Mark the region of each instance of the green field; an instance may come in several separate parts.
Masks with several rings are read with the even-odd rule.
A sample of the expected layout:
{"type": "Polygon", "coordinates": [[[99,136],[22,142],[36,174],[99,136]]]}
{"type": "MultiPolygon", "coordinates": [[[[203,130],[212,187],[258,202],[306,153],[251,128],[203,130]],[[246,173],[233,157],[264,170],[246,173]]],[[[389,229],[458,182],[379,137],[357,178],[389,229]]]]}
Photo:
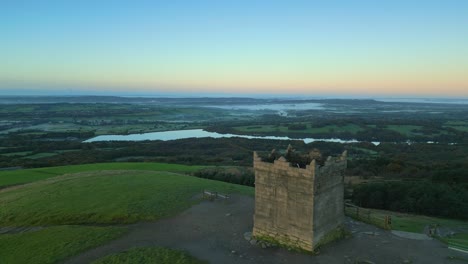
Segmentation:
{"type": "Polygon", "coordinates": [[[392,229],[410,232],[419,233],[423,233],[425,226],[432,225],[437,225],[441,227],[465,227],[468,231],[468,222],[459,220],[439,218],[435,217],[431,217],[419,215],[405,215],[394,213],[392,215],[392,229]]]}
{"type": "MultiPolygon", "coordinates": [[[[449,237],[442,237],[439,239],[451,246],[463,249],[468,251],[468,221],[431,217],[420,215],[414,215],[382,210],[371,210],[371,216],[374,221],[369,223],[382,227],[383,225],[382,220],[376,220],[377,219],[384,219],[385,215],[390,215],[392,220],[391,229],[401,231],[416,233],[423,233],[426,226],[436,226],[440,228],[459,230],[466,230],[449,237]]],[[[367,219],[359,219],[363,221],[367,219]]]]}
{"type": "Polygon", "coordinates": [[[447,244],[447,245],[468,251],[468,222],[456,220],[422,216],[416,215],[412,216],[392,216],[392,229],[410,232],[419,233],[423,233],[425,226],[432,225],[436,225],[439,227],[459,229],[459,228],[463,228],[463,233],[457,233],[450,237],[439,237],[439,239],[447,244]]]}
{"type": "Polygon", "coordinates": [[[167,172],[127,171],[99,171],[65,175],[35,182],[15,189],[6,190],[0,193],[0,201],[2,209],[0,213],[0,226],[36,226],[66,224],[110,224],[131,223],[144,220],[150,221],[169,216],[188,208],[196,201],[190,198],[199,193],[204,189],[209,189],[224,193],[236,192],[246,194],[253,194],[254,188],[209,180],[167,172]]]}
{"type": "MultiPolygon", "coordinates": [[[[89,225],[109,225],[133,223],[140,221],[152,221],[178,214],[200,200],[193,198],[205,189],[226,193],[254,194],[254,188],[182,175],[177,173],[196,171],[206,166],[191,166],[161,163],[103,163],[95,164],[0,172],[0,182],[2,186],[23,183],[29,183],[0,191],[0,226],[52,226],[41,230],[18,234],[0,235],[0,262],[11,263],[52,263],[61,261],[87,249],[100,245],[125,233],[125,228],[107,227],[94,227],[89,225]]],[[[160,248],[141,248],[106,257],[95,263],[203,263],[182,252],[160,248]]],[[[397,213],[386,211],[373,210],[373,214],[381,216],[392,215],[392,229],[418,233],[422,233],[426,225],[437,225],[441,227],[468,229],[468,222],[430,217],[397,213]]],[[[468,234],[459,233],[454,236],[440,239],[450,245],[455,245],[460,248],[467,248],[468,234]]]]}
{"type": "MultiPolygon", "coordinates": [[[[200,200],[193,198],[205,189],[226,193],[237,193],[253,195],[253,188],[179,174],[167,171],[187,172],[198,170],[204,166],[189,166],[159,163],[112,163],[108,164],[95,164],[0,172],[2,180],[18,177],[25,182],[35,181],[27,184],[0,191],[0,227],[29,226],[50,226],[45,229],[16,234],[0,234],[0,263],[57,263],[87,249],[95,247],[122,235],[126,229],[118,227],[95,227],[91,225],[110,225],[132,223],[138,221],[151,221],[177,214],[200,200]]],[[[181,252],[165,249],[136,249],[114,256],[110,256],[97,263],[139,263],[143,262],[172,263],[203,263],[181,252]]]]}
{"type": "Polygon", "coordinates": [[[193,172],[206,167],[207,166],[191,166],[175,164],[159,163],[95,163],[97,164],[76,165],[70,166],[50,167],[46,168],[30,169],[11,171],[0,171],[0,187],[27,183],[45,179],[65,174],[90,171],[109,170],[136,170],[159,171],[182,172],[193,172]]]}
{"type": "Polygon", "coordinates": [[[355,150],[360,151],[372,156],[377,156],[379,153],[376,151],[365,148],[359,147],[354,147],[351,149],[355,150]]]}
{"type": "Polygon", "coordinates": [[[14,156],[26,156],[31,154],[33,152],[31,151],[24,151],[20,152],[15,152],[0,154],[3,156],[9,157],[14,156]]]}
{"type": "Polygon", "coordinates": [[[88,125],[70,123],[51,123],[29,126],[22,128],[17,128],[0,131],[0,133],[17,132],[24,130],[28,131],[32,130],[37,132],[29,132],[21,133],[21,135],[36,135],[45,134],[48,132],[89,132],[94,131],[96,135],[119,134],[145,133],[149,132],[168,131],[173,130],[188,129],[203,128],[203,126],[197,125],[193,125],[182,123],[168,123],[157,125],[149,122],[147,123],[143,122],[139,124],[110,124],[88,125]]]}
{"type": "Polygon", "coordinates": [[[320,127],[315,127],[306,123],[306,129],[300,130],[290,130],[287,126],[277,125],[279,126],[273,125],[269,125],[247,126],[242,126],[234,127],[234,129],[240,132],[266,133],[271,132],[292,133],[290,132],[299,133],[318,134],[336,132],[336,133],[345,132],[354,133],[364,130],[360,126],[353,124],[348,124],[343,126],[331,125],[320,127]]]}
{"type": "Polygon", "coordinates": [[[125,228],[115,227],[68,226],[58,226],[30,232],[15,234],[8,234],[0,235],[0,263],[30,263],[41,264],[56,263],[64,260],[78,253],[97,246],[121,236],[126,230],[125,228]]]}
{"type": "MultiPolygon", "coordinates": [[[[25,131],[23,135],[44,134],[48,132],[89,132],[93,131],[96,135],[141,133],[185,129],[201,128],[206,127],[191,121],[225,119],[239,118],[239,116],[226,110],[210,108],[196,107],[175,107],[168,105],[163,106],[157,105],[146,105],[143,107],[139,105],[125,104],[58,104],[36,105],[3,105],[0,114],[10,115],[14,112],[14,121],[26,121],[23,126],[0,130],[0,134],[25,131]],[[39,115],[43,121],[43,123],[30,124],[29,121],[32,115],[36,119],[39,115]],[[187,122],[170,122],[174,120],[189,121],[187,122]],[[62,114],[57,116],[57,112],[62,114]]],[[[247,119],[252,118],[249,115],[247,119]]]]}
{"type": "Polygon", "coordinates": [[[387,129],[395,131],[399,133],[408,137],[414,136],[419,134],[414,132],[414,130],[420,129],[422,128],[421,126],[411,125],[390,125],[386,126],[387,129]]]}
{"type": "Polygon", "coordinates": [[[460,131],[464,132],[468,132],[468,126],[454,126],[450,127],[460,131]]]}
{"type": "Polygon", "coordinates": [[[444,127],[452,128],[463,132],[468,132],[468,122],[462,121],[448,121],[444,127]]]}
{"type": "Polygon", "coordinates": [[[441,240],[448,244],[449,246],[467,251],[468,251],[468,233],[466,234],[456,234],[449,237],[442,238],[441,240]]]}
{"type": "Polygon", "coordinates": [[[38,159],[47,157],[51,157],[57,155],[58,155],[58,153],[48,152],[42,152],[44,153],[39,153],[31,155],[25,157],[23,158],[32,159],[38,159]]]}
{"type": "Polygon", "coordinates": [[[453,219],[448,219],[435,217],[431,217],[422,215],[415,215],[395,212],[383,210],[371,209],[364,209],[367,210],[371,210],[373,216],[383,219],[387,215],[391,216],[392,222],[392,229],[402,231],[417,233],[423,233],[426,226],[432,225],[436,225],[440,227],[455,228],[462,228],[468,230],[468,221],[457,220],[453,219]]]}
{"type": "Polygon", "coordinates": [[[170,264],[203,264],[208,262],[198,260],[184,252],[179,251],[165,248],[157,247],[151,248],[135,248],[116,254],[105,257],[96,261],[92,262],[92,264],[118,264],[123,263],[132,264],[147,263],[170,264]]]}

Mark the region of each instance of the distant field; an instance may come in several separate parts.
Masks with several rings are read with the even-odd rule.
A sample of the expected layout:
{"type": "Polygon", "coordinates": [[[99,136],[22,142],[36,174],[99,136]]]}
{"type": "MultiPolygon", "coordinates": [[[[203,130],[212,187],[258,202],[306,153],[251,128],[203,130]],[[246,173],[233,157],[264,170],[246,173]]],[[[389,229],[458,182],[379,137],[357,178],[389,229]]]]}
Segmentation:
{"type": "MultiPolygon", "coordinates": [[[[261,125],[241,126],[233,127],[234,130],[244,133],[285,133],[283,134],[292,133],[316,134],[339,133],[348,133],[355,134],[364,131],[366,127],[371,128],[376,128],[376,125],[367,125],[364,127],[351,123],[344,125],[330,125],[318,127],[311,125],[313,124],[297,123],[291,123],[297,125],[305,125],[305,129],[291,129],[286,125],[261,125]]],[[[416,136],[420,136],[423,134],[415,131],[422,129],[424,126],[412,125],[403,125],[386,125],[385,130],[397,132],[409,138],[416,136]]],[[[468,131],[468,125],[466,126],[450,126],[463,131],[468,131]]],[[[445,134],[448,132],[444,130],[440,130],[437,134],[445,134]]]]}
{"type": "Polygon", "coordinates": [[[306,128],[301,130],[294,130],[290,129],[286,126],[265,125],[257,126],[242,126],[234,127],[235,130],[242,132],[262,132],[260,133],[269,132],[280,132],[285,133],[289,132],[314,134],[336,132],[345,132],[354,133],[364,130],[360,126],[352,124],[348,124],[343,126],[330,125],[321,127],[315,127],[309,124],[306,124],[306,128]]]}
{"type": "Polygon", "coordinates": [[[468,126],[446,126],[460,131],[467,132],[468,132],[468,126]]]}
{"type": "Polygon", "coordinates": [[[13,152],[9,153],[1,154],[0,155],[9,157],[12,156],[26,156],[31,154],[33,152],[31,151],[24,151],[22,152],[13,152]]]}
{"type": "Polygon", "coordinates": [[[140,133],[186,129],[205,128],[197,122],[208,120],[217,120],[221,119],[225,120],[238,119],[251,119],[253,115],[245,115],[241,116],[228,110],[213,108],[206,108],[194,106],[175,107],[168,104],[164,106],[151,104],[144,105],[96,103],[98,104],[66,104],[2,105],[2,109],[0,109],[0,115],[7,120],[19,121],[22,125],[0,130],[0,134],[5,134],[11,132],[20,132],[26,130],[35,130],[32,132],[25,132],[24,135],[29,134],[43,134],[47,132],[94,132],[98,135],[111,134],[121,134],[140,133]],[[40,118],[44,123],[34,122],[34,125],[29,122],[33,116],[34,119],[40,118]],[[177,119],[181,122],[172,122],[177,119]]]}
{"type": "Polygon", "coordinates": [[[378,152],[373,150],[368,149],[360,147],[353,147],[354,150],[361,151],[369,155],[374,156],[378,155],[378,152]]]}
{"type": "MultiPolygon", "coordinates": [[[[121,125],[117,124],[104,124],[88,125],[76,124],[68,122],[63,123],[49,123],[5,130],[1,130],[0,133],[17,132],[24,130],[38,130],[44,132],[29,132],[21,133],[22,135],[45,134],[48,132],[89,132],[94,131],[96,135],[119,134],[145,133],[149,132],[168,131],[172,130],[189,129],[203,128],[203,126],[197,125],[192,125],[181,123],[167,123],[159,125],[155,125],[154,123],[128,124],[121,125]]],[[[99,119],[95,122],[101,121],[99,119]]]]}
{"type": "Polygon", "coordinates": [[[467,132],[468,132],[468,122],[464,121],[450,121],[446,122],[444,127],[447,127],[455,129],[460,131],[467,132]]]}
{"type": "MultiPolygon", "coordinates": [[[[178,174],[166,172],[126,171],[94,171],[62,176],[32,183],[18,188],[0,192],[0,201],[2,208],[0,219],[0,226],[38,226],[64,224],[108,224],[131,223],[138,221],[150,221],[169,216],[188,208],[197,200],[191,200],[191,198],[205,189],[209,189],[223,193],[239,193],[253,195],[254,189],[250,187],[209,180],[178,174]]],[[[98,165],[96,170],[102,169],[102,165],[98,165]]],[[[181,167],[182,172],[188,168],[181,167]]]]}
{"type": "Polygon", "coordinates": [[[70,149],[72,150],[58,150],[51,152],[44,152],[33,154],[32,155],[33,152],[31,151],[15,152],[0,154],[2,156],[10,157],[17,156],[21,156],[21,158],[28,159],[37,159],[59,155],[59,154],[69,152],[78,151],[80,150],[76,150],[70,149]]]}
{"type": "Polygon", "coordinates": [[[45,152],[43,153],[39,153],[31,155],[25,157],[23,158],[34,159],[38,159],[47,157],[51,157],[59,154],[57,153],[49,152],[45,152]]]}
{"type": "Polygon", "coordinates": [[[158,247],[154,247],[152,248],[135,248],[116,254],[110,255],[96,261],[92,262],[92,264],[107,264],[130,263],[147,263],[170,264],[203,264],[208,262],[198,260],[184,252],[176,250],[158,247]]]}
{"type": "Polygon", "coordinates": [[[0,187],[5,186],[17,185],[49,178],[69,173],[74,173],[90,171],[109,170],[138,170],[159,171],[182,172],[192,172],[207,167],[205,166],[192,166],[175,164],[159,163],[98,163],[96,164],[77,165],[43,168],[11,171],[0,171],[0,187]]]}
{"type": "Polygon", "coordinates": [[[60,262],[78,253],[105,243],[122,235],[126,229],[118,227],[102,227],[80,226],[58,226],[30,232],[15,234],[6,234],[0,235],[0,263],[23,263],[46,264],[60,262]]]}
{"type": "Polygon", "coordinates": [[[455,121],[451,120],[453,121],[448,121],[447,120],[446,125],[463,126],[468,126],[468,121],[455,121]]]}
{"type": "Polygon", "coordinates": [[[395,131],[403,135],[410,137],[416,135],[418,134],[413,131],[419,129],[423,128],[421,126],[411,125],[389,125],[388,124],[387,129],[395,131]]]}

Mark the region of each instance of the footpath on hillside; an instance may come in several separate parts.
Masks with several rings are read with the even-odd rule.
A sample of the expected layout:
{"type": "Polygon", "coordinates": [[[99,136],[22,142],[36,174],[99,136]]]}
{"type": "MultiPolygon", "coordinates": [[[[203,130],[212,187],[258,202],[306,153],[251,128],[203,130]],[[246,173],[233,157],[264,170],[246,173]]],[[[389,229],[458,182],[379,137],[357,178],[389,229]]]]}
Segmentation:
{"type": "Polygon", "coordinates": [[[104,256],[137,247],[160,246],[188,251],[192,255],[200,259],[215,263],[317,263],[341,264],[348,263],[467,263],[462,259],[468,259],[467,255],[460,252],[449,250],[446,245],[434,239],[415,239],[396,235],[382,229],[347,218],[346,225],[352,236],[324,247],[320,251],[319,255],[314,256],[293,252],[280,248],[263,248],[257,245],[253,245],[244,239],[244,234],[252,230],[253,224],[254,201],[252,197],[234,195],[227,199],[212,201],[204,201],[173,217],[154,222],[139,223],[128,226],[130,230],[126,235],[107,244],[85,252],[68,260],[66,264],[81,263],[89,263],[104,256]]]}

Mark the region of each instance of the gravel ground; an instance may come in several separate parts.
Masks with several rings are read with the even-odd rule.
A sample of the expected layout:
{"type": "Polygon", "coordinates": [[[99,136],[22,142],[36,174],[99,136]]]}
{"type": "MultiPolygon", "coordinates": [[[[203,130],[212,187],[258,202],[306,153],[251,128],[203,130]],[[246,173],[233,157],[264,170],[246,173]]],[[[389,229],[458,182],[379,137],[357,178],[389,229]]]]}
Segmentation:
{"type": "Polygon", "coordinates": [[[123,251],[133,247],[152,246],[161,246],[188,251],[193,256],[214,263],[318,263],[337,264],[352,263],[467,263],[456,258],[468,259],[468,255],[448,249],[444,244],[434,239],[422,240],[401,237],[367,224],[346,219],[346,225],[351,233],[351,237],[331,244],[322,248],[319,254],[314,256],[292,252],[279,248],[263,248],[249,243],[244,237],[244,233],[252,230],[253,224],[254,201],[252,197],[240,196],[232,196],[229,200],[209,201],[204,201],[190,208],[177,216],[150,223],[139,223],[128,226],[130,230],[128,234],[107,244],[83,253],[70,259],[65,263],[88,263],[106,255],[123,251]]]}

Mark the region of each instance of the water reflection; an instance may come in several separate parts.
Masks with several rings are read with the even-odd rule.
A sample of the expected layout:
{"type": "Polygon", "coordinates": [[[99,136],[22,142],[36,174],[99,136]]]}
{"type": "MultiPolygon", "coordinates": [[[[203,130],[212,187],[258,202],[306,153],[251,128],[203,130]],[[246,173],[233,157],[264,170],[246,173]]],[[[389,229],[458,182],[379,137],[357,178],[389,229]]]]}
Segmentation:
{"type": "MultiPolygon", "coordinates": [[[[145,133],[141,134],[117,135],[103,135],[92,138],[85,141],[86,142],[111,141],[133,141],[156,140],[160,140],[165,141],[181,139],[192,138],[204,138],[208,137],[213,138],[230,138],[235,137],[251,139],[259,139],[282,140],[303,140],[306,144],[312,142],[319,141],[343,143],[353,143],[360,142],[354,139],[350,140],[345,140],[334,138],[325,139],[307,138],[293,138],[277,136],[254,136],[248,135],[226,134],[222,134],[215,132],[209,132],[202,129],[192,129],[190,130],[181,130],[158,132],[145,133]]],[[[381,142],[372,142],[373,144],[377,145],[381,142]]]]}

